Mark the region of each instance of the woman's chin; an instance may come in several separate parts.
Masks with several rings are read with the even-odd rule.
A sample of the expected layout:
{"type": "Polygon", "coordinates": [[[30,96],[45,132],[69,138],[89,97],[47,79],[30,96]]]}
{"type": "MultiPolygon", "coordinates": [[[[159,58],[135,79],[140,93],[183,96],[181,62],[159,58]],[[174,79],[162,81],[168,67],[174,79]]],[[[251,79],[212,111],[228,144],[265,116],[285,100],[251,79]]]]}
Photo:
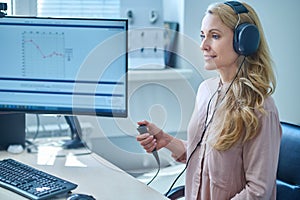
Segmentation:
{"type": "Polygon", "coordinates": [[[216,70],[217,68],[218,67],[214,64],[210,64],[206,63],[205,62],[204,69],[209,70],[216,70]]]}

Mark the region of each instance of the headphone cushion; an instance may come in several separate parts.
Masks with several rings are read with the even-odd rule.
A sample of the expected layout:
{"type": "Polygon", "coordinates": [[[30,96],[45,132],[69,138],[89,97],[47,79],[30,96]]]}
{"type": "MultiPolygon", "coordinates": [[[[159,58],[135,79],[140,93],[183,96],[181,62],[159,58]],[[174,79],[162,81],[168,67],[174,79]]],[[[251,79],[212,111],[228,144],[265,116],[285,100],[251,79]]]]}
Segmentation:
{"type": "Polygon", "coordinates": [[[259,32],[257,28],[254,24],[246,23],[242,23],[235,29],[234,36],[234,49],[238,54],[246,56],[250,55],[256,52],[258,48],[260,40],[259,32]]]}

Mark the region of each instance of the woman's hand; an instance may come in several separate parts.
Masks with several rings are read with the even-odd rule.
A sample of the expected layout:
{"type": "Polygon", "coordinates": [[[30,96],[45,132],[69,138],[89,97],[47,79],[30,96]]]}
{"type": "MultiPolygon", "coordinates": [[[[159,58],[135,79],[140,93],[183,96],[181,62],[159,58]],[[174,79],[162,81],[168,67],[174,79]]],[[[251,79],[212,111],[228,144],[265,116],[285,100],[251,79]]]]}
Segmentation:
{"type": "Polygon", "coordinates": [[[138,125],[146,125],[147,127],[148,132],[143,134],[138,135],[136,138],[137,140],[145,150],[149,153],[153,152],[154,149],[158,150],[164,147],[171,151],[172,152],[172,156],[176,161],[185,163],[186,161],[186,149],[185,144],[182,140],[175,138],[172,136],[166,133],[161,129],[156,126],[156,125],[145,120],[146,121],[142,121],[138,122],[138,125]]]}
{"type": "Polygon", "coordinates": [[[164,138],[164,132],[154,124],[145,120],[143,121],[138,122],[138,125],[146,125],[147,127],[148,132],[143,134],[138,135],[136,138],[137,140],[144,149],[149,153],[151,153],[154,149],[158,150],[166,146],[167,145],[167,141],[164,138]]]}

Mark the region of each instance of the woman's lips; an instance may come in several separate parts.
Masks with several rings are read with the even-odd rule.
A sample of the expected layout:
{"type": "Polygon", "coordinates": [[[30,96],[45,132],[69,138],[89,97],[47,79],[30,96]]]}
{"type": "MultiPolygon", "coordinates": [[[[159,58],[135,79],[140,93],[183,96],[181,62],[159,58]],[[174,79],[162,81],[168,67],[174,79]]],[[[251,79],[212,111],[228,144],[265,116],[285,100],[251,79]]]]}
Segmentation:
{"type": "Polygon", "coordinates": [[[213,55],[204,55],[204,59],[206,60],[210,60],[215,58],[217,56],[213,55]]]}

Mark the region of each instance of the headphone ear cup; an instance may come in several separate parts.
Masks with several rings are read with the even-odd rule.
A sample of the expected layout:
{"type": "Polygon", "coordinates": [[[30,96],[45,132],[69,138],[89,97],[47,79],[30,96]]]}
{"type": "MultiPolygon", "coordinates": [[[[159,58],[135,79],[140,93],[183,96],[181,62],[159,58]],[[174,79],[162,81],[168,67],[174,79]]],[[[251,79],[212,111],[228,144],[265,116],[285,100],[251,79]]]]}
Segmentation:
{"type": "Polygon", "coordinates": [[[242,23],[235,29],[234,34],[234,40],[233,42],[234,50],[240,55],[248,56],[256,52],[258,48],[260,40],[260,37],[259,32],[257,28],[254,24],[246,23],[242,23]]]}

